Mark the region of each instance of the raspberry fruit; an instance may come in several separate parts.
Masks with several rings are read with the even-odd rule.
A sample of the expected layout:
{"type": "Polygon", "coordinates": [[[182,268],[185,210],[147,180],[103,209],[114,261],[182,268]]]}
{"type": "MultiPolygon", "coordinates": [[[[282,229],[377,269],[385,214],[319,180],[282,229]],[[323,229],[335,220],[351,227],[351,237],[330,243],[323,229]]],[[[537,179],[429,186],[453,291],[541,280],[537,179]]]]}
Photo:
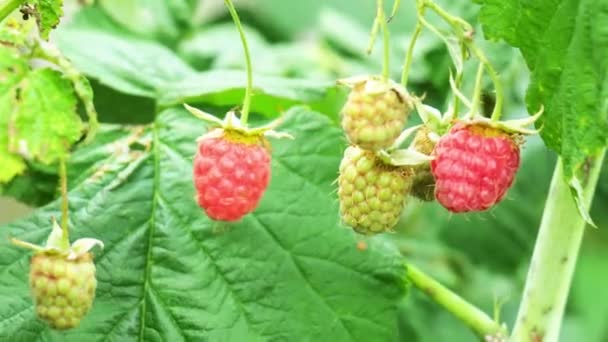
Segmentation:
{"type": "Polygon", "coordinates": [[[270,163],[271,159],[268,149],[268,144],[264,136],[254,135],[246,135],[236,131],[220,129],[215,129],[204,135],[199,141],[197,154],[194,161],[193,171],[198,203],[212,220],[227,221],[236,221],[255,209],[269,183],[271,171],[270,163]]]}
{"type": "Polygon", "coordinates": [[[340,203],[340,209],[342,220],[360,234],[374,234],[388,231],[395,226],[404,207],[406,197],[411,184],[411,171],[406,168],[389,165],[383,162],[370,151],[363,150],[357,147],[352,146],[347,148],[340,166],[340,174],[338,180],[339,187],[338,192],[340,203]]]}
{"type": "MultiPolygon", "coordinates": [[[[431,172],[430,162],[429,162],[413,167],[414,173],[411,195],[423,201],[433,201],[435,198],[434,192],[435,188],[435,180],[431,172]]],[[[415,150],[426,155],[431,155],[436,144],[431,137],[435,133],[426,126],[422,126],[417,132],[412,143],[415,150]]]]}
{"type": "Polygon", "coordinates": [[[399,84],[387,83],[372,79],[368,79],[352,83],[352,89],[341,112],[341,124],[349,141],[353,144],[367,150],[377,150],[390,147],[404,128],[412,105],[406,92],[399,84]]]}
{"type": "Polygon", "coordinates": [[[90,253],[83,254],[70,261],[65,255],[41,252],[34,255],[31,260],[30,275],[30,287],[35,299],[36,312],[39,318],[45,321],[53,328],[61,330],[73,328],[79,325],[81,320],[91,308],[95,295],[96,286],[95,267],[90,253]]]}
{"type": "Polygon", "coordinates": [[[436,181],[435,197],[444,207],[453,212],[483,211],[497,204],[504,196],[511,185],[520,163],[519,146],[514,137],[501,129],[480,123],[461,123],[454,124],[452,129],[444,136],[440,140],[434,150],[435,159],[431,163],[431,169],[436,181]]]}

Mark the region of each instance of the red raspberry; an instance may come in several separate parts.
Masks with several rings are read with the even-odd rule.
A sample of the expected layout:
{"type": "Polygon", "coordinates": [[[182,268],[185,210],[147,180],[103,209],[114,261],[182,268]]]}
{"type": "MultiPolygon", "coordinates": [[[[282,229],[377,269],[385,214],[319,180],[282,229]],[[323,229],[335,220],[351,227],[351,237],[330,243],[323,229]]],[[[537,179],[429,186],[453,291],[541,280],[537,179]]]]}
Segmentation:
{"type": "Polygon", "coordinates": [[[441,138],[434,150],[435,159],[431,163],[431,169],[436,181],[435,196],[438,201],[451,212],[483,211],[497,204],[504,196],[511,185],[520,163],[519,147],[513,137],[500,129],[477,123],[473,124],[457,123],[446,135],[441,138]]]}
{"type": "Polygon", "coordinates": [[[238,132],[215,129],[204,136],[199,140],[198,151],[194,161],[194,183],[197,190],[198,204],[204,209],[210,218],[221,221],[236,221],[255,209],[269,183],[271,171],[269,154],[266,140],[259,136],[246,136],[238,132]]]}

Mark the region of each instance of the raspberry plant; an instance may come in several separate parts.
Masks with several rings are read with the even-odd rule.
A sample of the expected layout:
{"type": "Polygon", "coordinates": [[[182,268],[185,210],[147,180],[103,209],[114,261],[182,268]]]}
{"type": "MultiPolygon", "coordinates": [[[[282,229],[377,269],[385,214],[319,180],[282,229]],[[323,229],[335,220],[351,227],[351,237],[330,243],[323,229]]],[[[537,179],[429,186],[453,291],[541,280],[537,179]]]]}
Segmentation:
{"type": "MultiPolygon", "coordinates": [[[[577,262],[583,275],[600,274],[602,263],[590,272],[589,251],[579,252],[586,225],[605,226],[604,216],[590,213],[592,198],[605,205],[608,191],[598,180],[607,142],[606,41],[605,26],[607,6],[604,0],[562,0],[523,4],[517,1],[480,0],[478,6],[442,5],[431,0],[351,5],[344,12],[361,7],[360,18],[374,18],[370,36],[341,12],[324,11],[318,28],[305,8],[316,2],[237,2],[244,26],[232,1],[101,1],[85,5],[53,0],[4,0],[0,8],[0,193],[35,207],[30,215],[1,227],[0,341],[154,340],[269,341],[279,340],[352,341],[551,341],[566,340],[602,341],[603,321],[577,317],[603,307],[591,294],[601,292],[602,276],[573,287],[570,312],[564,312],[577,262]],[[552,158],[536,135],[559,157],[549,185],[552,158]],[[493,298],[500,282],[511,295],[511,299],[493,298]],[[518,278],[534,248],[526,280],[518,278]],[[520,106],[532,115],[521,118],[511,114],[520,106]],[[97,241],[104,241],[105,249],[91,249],[97,241]],[[535,246],[533,228],[541,222],[535,246]],[[61,224],[48,225],[54,217],[61,217],[61,224]],[[584,322],[578,330],[572,330],[572,322],[584,322]]],[[[593,239],[603,231],[599,229],[586,232],[593,239]]]]}

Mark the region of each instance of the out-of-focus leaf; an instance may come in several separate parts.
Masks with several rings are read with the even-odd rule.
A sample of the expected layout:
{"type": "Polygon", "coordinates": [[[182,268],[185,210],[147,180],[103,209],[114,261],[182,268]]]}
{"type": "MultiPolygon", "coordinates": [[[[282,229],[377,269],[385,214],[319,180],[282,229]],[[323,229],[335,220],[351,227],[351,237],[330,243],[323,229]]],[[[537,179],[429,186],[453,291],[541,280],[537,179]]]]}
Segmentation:
{"type": "Polygon", "coordinates": [[[0,183],[7,182],[20,173],[24,171],[26,165],[20,156],[9,150],[10,137],[9,132],[9,123],[11,120],[11,115],[14,110],[15,96],[15,90],[17,86],[27,74],[28,70],[27,63],[19,57],[19,55],[13,50],[0,47],[0,87],[0,166],[0,183]]]}
{"type": "MultiPolygon", "coordinates": [[[[163,106],[169,106],[184,103],[202,103],[220,106],[240,104],[243,100],[246,83],[246,75],[244,71],[224,70],[214,70],[195,74],[181,81],[169,85],[160,91],[159,104],[163,106]]],[[[335,84],[331,82],[323,82],[308,80],[292,79],[259,75],[254,75],[254,95],[251,109],[257,112],[275,115],[298,103],[311,103],[323,101],[329,91],[335,88],[335,84]]]]}
{"type": "Polygon", "coordinates": [[[170,50],[160,44],[131,37],[113,35],[105,32],[62,27],[57,33],[57,41],[62,51],[74,64],[77,68],[89,76],[97,79],[102,83],[127,94],[139,96],[156,97],[158,89],[162,87],[169,82],[175,82],[186,77],[194,71],[170,50]]]}
{"type": "MultiPolygon", "coordinates": [[[[177,0],[168,1],[164,0],[98,0],[99,5],[113,20],[129,30],[145,37],[157,37],[161,39],[171,40],[175,40],[178,36],[180,32],[179,27],[173,12],[175,10],[192,12],[188,6],[179,6],[177,0]]],[[[183,17],[184,13],[179,13],[179,17],[183,17]]]]}
{"type": "Polygon", "coordinates": [[[80,138],[82,131],[82,123],[76,112],[76,105],[77,101],[72,89],[70,82],[63,78],[59,72],[47,68],[43,69],[37,69],[29,73],[25,79],[21,81],[18,93],[13,99],[15,108],[11,115],[11,127],[15,133],[9,137],[9,149],[20,153],[29,159],[39,160],[46,164],[52,163],[66,156],[72,144],[80,138]]]}

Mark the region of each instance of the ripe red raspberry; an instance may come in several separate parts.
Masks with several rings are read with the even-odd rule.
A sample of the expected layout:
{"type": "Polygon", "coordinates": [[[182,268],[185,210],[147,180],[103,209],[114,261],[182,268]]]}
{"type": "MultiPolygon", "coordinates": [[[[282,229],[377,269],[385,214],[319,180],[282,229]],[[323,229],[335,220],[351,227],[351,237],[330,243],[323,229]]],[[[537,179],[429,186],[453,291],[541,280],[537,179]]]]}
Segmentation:
{"type": "Polygon", "coordinates": [[[220,129],[215,129],[204,136],[199,140],[197,153],[195,157],[193,171],[198,203],[204,209],[210,218],[221,221],[236,221],[255,209],[269,183],[271,171],[270,162],[270,156],[265,138],[258,136],[247,136],[239,132],[220,129]]]}
{"type": "Polygon", "coordinates": [[[504,196],[511,185],[520,163],[519,146],[511,135],[499,129],[480,123],[473,124],[457,123],[446,135],[441,138],[434,150],[435,159],[431,163],[431,169],[436,181],[435,195],[437,200],[451,212],[483,211],[497,204],[504,196]]]}
{"type": "Polygon", "coordinates": [[[68,260],[64,255],[42,252],[32,256],[30,270],[30,286],[34,296],[37,315],[55,329],[68,329],[76,327],[92,306],[96,290],[95,267],[91,255],[87,253],[80,256],[74,260],[68,260]]]}

